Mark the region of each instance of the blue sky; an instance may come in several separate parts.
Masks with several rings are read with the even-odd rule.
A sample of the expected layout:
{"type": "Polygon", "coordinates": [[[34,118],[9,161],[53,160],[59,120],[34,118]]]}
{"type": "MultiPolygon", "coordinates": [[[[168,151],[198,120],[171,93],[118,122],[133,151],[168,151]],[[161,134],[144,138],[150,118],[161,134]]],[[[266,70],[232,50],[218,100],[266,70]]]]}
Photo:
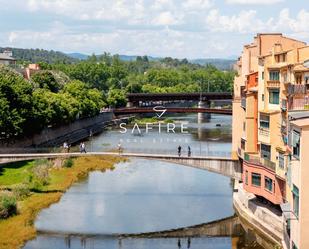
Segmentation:
{"type": "Polygon", "coordinates": [[[99,54],[105,52],[134,55],[170,56],[180,58],[226,58],[236,56],[240,53],[243,45],[250,42],[255,34],[259,32],[281,32],[288,36],[309,42],[309,3],[305,0],[163,0],[41,0],[0,0],[1,11],[0,20],[0,46],[7,46],[27,48],[38,48],[58,50],[65,52],[95,53],[99,54]]]}

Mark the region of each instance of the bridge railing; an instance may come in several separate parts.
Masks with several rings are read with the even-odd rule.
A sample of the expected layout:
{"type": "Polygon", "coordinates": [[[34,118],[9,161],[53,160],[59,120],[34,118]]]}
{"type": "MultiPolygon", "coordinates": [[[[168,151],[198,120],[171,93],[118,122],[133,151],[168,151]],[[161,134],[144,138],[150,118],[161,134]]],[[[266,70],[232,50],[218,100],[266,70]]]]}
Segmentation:
{"type": "MultiPolygon", "coordinates": [[[[176,146],[175,148],[171,149],[159,148],[123,148],[123,151],[129,153],[151,154],[173,155],[178,155],[178,151],[176,146]]],[[[195,148],[191,148],[191,156],[200,156],[219,157],[223,157],[230,158],[231,156],[231,152],[225,151],[216,151],[200,150],[195,148]]],[[[188,151],[187,147],[183,147],[181,151],[181,155],[185,156],[188,155],[188,151]]]]}
{"type": "MultiPolygon", "coordinates": [[[[51,147],[49,148],[12,148],[0,149],[0,154],[22,154],[43,153],[61,153],[66,151],[60,147],[51,147]]],[[[178,155],[178,151],[176,147],[172,149],[160,148],[131,148],[123,147],[123,153],[151,154],[168,155],[178,155]]],[[[219,157],[230,158],[232,153],[227,151],[222,151],[200,150],[195,148],[191,148],[191,156],[215,157],[219,157]]],[[[188,156],[188,151],[187,147],[183,147],[181,151],[181,156],[188,156]]],[[[109,152],[106,150],[92,150],[89,146],[87,149],[88,152],[109,152]]],[[[77,146],[70,148],[70,152],[80,152],[77,146]]],[[[117,148],[108,151],[118,151],[117,148]]]]}

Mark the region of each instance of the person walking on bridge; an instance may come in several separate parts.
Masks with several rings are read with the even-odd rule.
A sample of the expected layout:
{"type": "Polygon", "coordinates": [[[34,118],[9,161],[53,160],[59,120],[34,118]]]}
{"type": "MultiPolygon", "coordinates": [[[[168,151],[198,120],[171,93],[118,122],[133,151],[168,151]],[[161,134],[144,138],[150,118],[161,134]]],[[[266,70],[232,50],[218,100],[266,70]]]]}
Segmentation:
{"type": "Polygon", "coordinates": [[[191,148],[192,147],[188,146],[188,157],[191,157],[191,148]]]}
{"type": "Polygon", "coordinates": [[[182,148],[179,144],[178,149],[178,155],[180,158],[181,154],[181,150],[182,148]]]}
{"type": "Polygon", "coordinates": [[[118,151],[119,155],[121,154],[122,146],[120,140],[117,146],[118,147],[118,151]]]}
{"type": "Polygon", "coordinates": [[[87,153],[86,150],[85,143],[83,142],[81,142],[80,147],[80,153],[87,153]]]}

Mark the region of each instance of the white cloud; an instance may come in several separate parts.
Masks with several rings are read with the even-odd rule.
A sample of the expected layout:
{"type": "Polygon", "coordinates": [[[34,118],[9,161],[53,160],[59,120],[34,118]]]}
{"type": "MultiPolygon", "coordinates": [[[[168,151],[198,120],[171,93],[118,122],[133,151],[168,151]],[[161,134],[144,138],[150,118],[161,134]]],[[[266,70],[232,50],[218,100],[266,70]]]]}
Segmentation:
{"type": "Polygon", "coordinates": [[[264,28],[263,22],[256,17],[257,14],[255,10],[243,11],[236,15],[229,16],[225,15],[220,15],[218,10],[215,9],[210,11],[206,19],[207,27],[213,32],[229,32],[250,33],[258,31],[264,28]]]}
{"type": "Polygon", "coordinates": [[[182,16],[174,16],[171,12],[167,11],[163,12],[162,12],[157,16],[153,19],[151,23],[154,25],[163,25],[165,26],[174,25],[178,24],[182,22],[182,16]]]}
{"type": "Polygon", "coordinates": [[[299,34],[303,37],[309,36],[309,12],[303,9],[299,11],[295,18],[291,17],[289,9],[285,8],[280,11],[278,17],[271,17],[265,20],[260,19],[257,14],[256,10],[241,11],[236,15],[226,16],[228,15],[221,15],[219,11],[215,9],[211,10],[208,14],[206,19],[206,23],[210,31],[215,32],[234,32],[251,34],[259,32],[280,32],[285,33],[289,35],[295,35],[299,34]]]}
{"type": "Polygon", "coordinates": [[[207,9],[211,7],[212,6],[212,2],[209,0],[187,0],[183,2],[182,5],[185,9],[187,9],[199,11],[202,9],[207,9]]]}
{"type": "Polygon", "coordinates": [[[231,4],[249,5],[270,5],[275,4],[286,1],[284,0],[226,0],[226,3],[231,4]]]}

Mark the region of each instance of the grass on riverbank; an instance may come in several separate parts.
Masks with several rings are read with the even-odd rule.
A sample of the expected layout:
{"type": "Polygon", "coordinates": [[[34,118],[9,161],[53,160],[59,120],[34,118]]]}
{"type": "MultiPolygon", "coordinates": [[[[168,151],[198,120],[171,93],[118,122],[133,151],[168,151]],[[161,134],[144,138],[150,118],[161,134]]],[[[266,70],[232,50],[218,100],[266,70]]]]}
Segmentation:
{"type": "MultiPolygon", "coordinates": [[[[18,202],[18,215],[2,220],[0,218],[0,249],[14,249],[21,248],[28,240],[33,239],[36,235],[34,224],[35,219],[40,210],[49,206],[54,203],[59,201],[64,191],[68,189],[72,184],[82,177],[87,176],[89,172],[96,170],[104,171],[109,169],[110,170],[114,169],[114,164],[120,162],[121,158],[109,156],[99,157],[98,155],[93,157],[82,157],[73,159],[74,163],[72,167],[68,168],[63,167],[59,168],[51,168],[49,173],[50,181],[48,185],[44,186],[41,193],[31,193],[31,195],[23,200],[18,202]]],[[[5,187],[4,183],[14,184],[14,180],[20,181],[23,177],[12,177],[11,172],[4,171],[1,177],[3,177],[0,183],[1,187],[5,187]]],[[[30,167],[29,162],[24,162],[24,165],[20,164],[20,167],[15,167],[16,171],[13,175],[21,175],[25,172],[25,168],[30,167]]]]}
{"type": "Polygon", "coordinates": [[[166,123],[172,123],[175,121],[170,118],[161,119],[156,117],[145,117],[143,118],[136,118],[131,122],[133,123],[144,124],[149,123],[153,123],[153,124],[161,122],[166,123]]]}
{"type": "Polygon", "coordinates": [[[29,161],[25,162],[19,162],[11,163],[1,166],[0,167],[0,186],[11,186],[9,185],[24,183],[28,178],[30,174],[29,172],[34,165],[34,161],[29,161]]]}

